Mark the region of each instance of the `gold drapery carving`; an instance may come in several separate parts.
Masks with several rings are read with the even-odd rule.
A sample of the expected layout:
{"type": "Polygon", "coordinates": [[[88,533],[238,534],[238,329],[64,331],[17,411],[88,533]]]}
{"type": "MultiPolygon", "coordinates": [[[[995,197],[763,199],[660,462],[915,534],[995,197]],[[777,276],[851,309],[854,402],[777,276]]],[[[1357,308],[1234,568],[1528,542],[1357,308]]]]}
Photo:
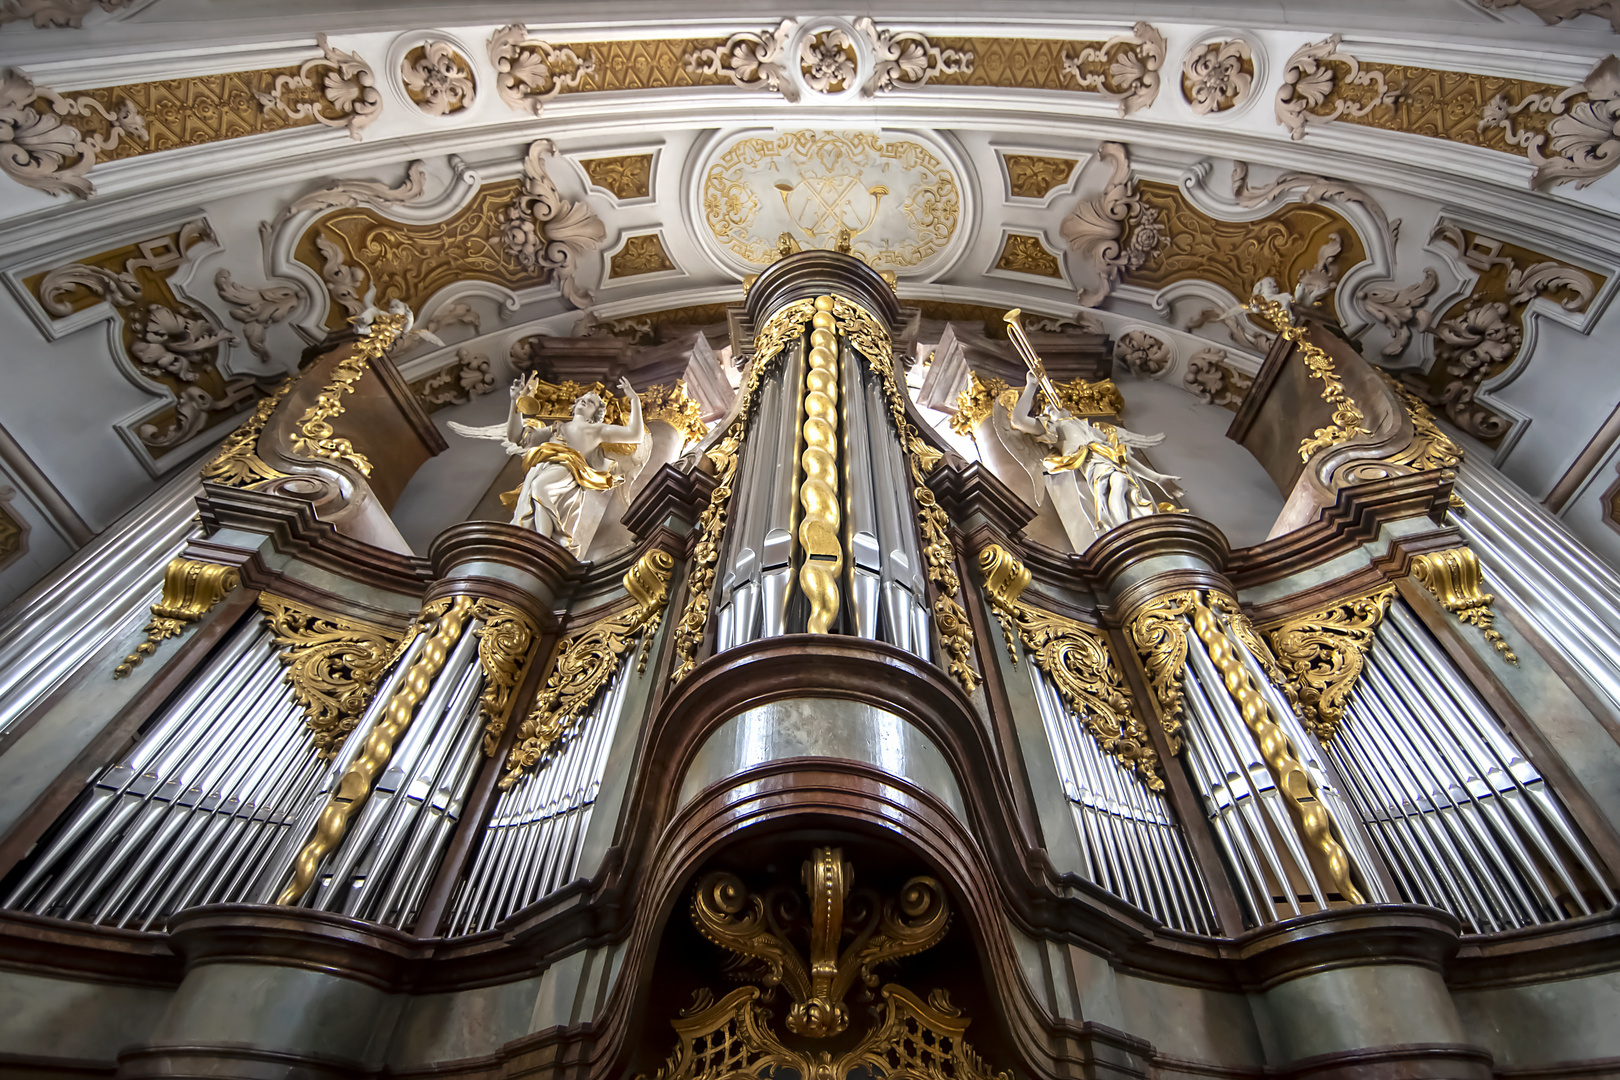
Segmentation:
{"type": "Polygon", "coordinates": [[[310,888],[322,860],[342,842],[350,819],[363,807],[377,778],[391,758],[396,742],[410,726],[417,707],[428,693],[472,613],[475,602],[471,597],[462,596],[425,605],[420,616],[424,626],[432,625],[431,635],[389,700],[385,710],[368,732],[363,746],[343,774],[319,814],[311,836],[294,861],[290,881],[275,901],[282,906],[297,903],[310,888]]]}
{"type": "Polygon", "coordinates": [[[1187,653],[1187,617],[1197,596],[1193,590],[1182,590],[1158,597],[1140,610],[1129,623],[1129,635],[1143,662],[1149,685],[1160,708],[1161,722],[1171,754],[1179,753],[1182,741],[1180,734],[1183,705],[1183,683],[1187,653]]]}
{"type": "Polygon", "coordinates": [[[1308,844],[1322,857],[1332,884],[1347,902],[1358,905],[1366,902],[1352,878],[1353,863],[1335,833],[1337,826],[1326,806],[1322,803],[1314,782],[1296,755],[1287,736],[1271,716],[1270,707],[1237,654],[1237,646],[1208,605],[1194,591],[1191,601],[1193,627],[1254,739],[1280,792],[1293,812],[1308,844]]]}
{"type": "Polygon", "coordinates": [[[261,593],[257,601],[280,649],[280,660],[286,670],[282,681],[291,688],[293,698],[305,711],[305,725],[311,734],[311,742],[321,758],[330,760],[363,714],[401,639],[398,632],[382,626],[325,612],[273,594],[261,593]]]}
{"type": "Polygon", "coordinates": [[[126,677],[147,657],[152,655],[161,641],[181,635],[187,625],[199,620],[240,584],[240,572],[235,568],[176,556],[165,567],[161,598],[151,609],[151,617],[145,628],[143,641],[114,670],[114,679],[126,677]]]}
{"type": "Polygon", "coordinates": [[[1363,425],[1366,417],[1345,390],[1331,359],[1322,349],[1305,339],[1305,329],[1294,323],[1287,309],[1275,301],[1254,296],[1248,306],[1263,316],[1288,340],[1296,345],[1311,376],[1322,381],[1321,397],[1333,408],[1332,425],[1317,429],[1311,438],[1302,440],[1299,452],[1302,461],[1308,461],[1315,453],[1341,444],[1356,435],[1370,433],[1363,425]]]}
{"type": "Polygon", "coordinates": [[[621,579],[624,587],[636,606],[599,620],[561,642],[545,685],[519,730],[517,740],[507,757],[500,787],[507,790],[544,759],[549,759],[618,671],[624,654],[629,650],[636,635],[644,633],[648,643],[658,627],[667,599],[674,558],[659,548],[645,553],[621,579]]]}
{"type": "Polygon", "coordinates": [[[537,635],[535,624],[525,613],[503,602],[485,598],[477,601],[473,611],[479,643],[478,653],[483,679],[480,707],[484,722],[483,750],[487,757],[495,754],[507,725],[511,694],[537,635]]]}
{"type": "Polygon", "coordinates": [[[907,399],[896,381],[892,342],[888,331],[872,314],[847,299],[835,296],[833,310],[839,330],[864,357],[881,380],[898,439],[909,458],[913,480],[913,494],[918,506],[918,524],[927,576],[937,589],[932,610],[940,639],[949,658],[948,671],[969,695],[978,687],[980,676],[972,665],[973,633],[961,601],[961,584],[955,568],[956,554],[950,535],[950,520],[924,479],[944,455],[927,444],[906,416],[907,399]]]}
{"type": "Polygon", "coordinates": [[[805,557],[798,574],[799,588],[811,606],[806,628],[809,633],[827,633],[839,612],[841,600],[839,584],[845,561],[840,532],[841,515],[838,488],[838,346],[832,296],[816,297],[800,408],[803,445],[797,498],[803,511],[797,538],[805,557]]]}
{"type": "Polygon", "coordinates": [[[1031,578],[1029,571],[1007,549],[992,543],[979,552],[979,565],[991,607],[1005,635],[1009,651],[1016,663],[1016,641],[1022,641],[1034,662],[1051,681],[1074,714],[1103,749],[1131,771],[1151,790],[1163,790],[1162,767],[1143,723],[1135,713],[1124,679],[1116,666],[1103,633],[1081,623],[1033,607],[1019,599],[1031,578]]]}
{"type": "Polygon", "coordinates": [[[696,655],[706,629],[716,574],[715,569],[725,531],[732,489],[742,445],[751,419],[756,392],[767,366],[803,329],[814,314],[814,301],[808,298],[788,304],[771,317],[755,336],[753,357],[734,422],[706,453],[718,481],[707,506],[700,516],[696,527],[697,540],[687,567],[687,600],[675,632],[674,658],[670,679],[673,684],[682,681],[696,665],[696,655]]]}
{"type": "Polygon", "coordinates": [[[1374,631],[1388,609],[1395,587],[1389,586],[1367,595],[1344,600],[1312,613],[1287,619],[1269,628],[1267,632],[1277,658],[1290,674],[1298,703],[1298,711],[1304,726],[1324,744],[1331,740],[1343,722],[1345,706],[1364,667],[1366,653],[1375,645],[1374,631]]]}
{"type": "Polygon", "coordinates": [[[1479,629],[1492,646],[1507,662],[1518,665],[1517,658],[1503,637],[1494,627],[1494,614],[1490,607],[1495,597],[1484,591],[1483,572],[1477,557],[1467,545],[1442,551],[1414,556],[1411,565],[1412,576],[1435,596],[1447,610],[1461,621],[1479,629]]]}

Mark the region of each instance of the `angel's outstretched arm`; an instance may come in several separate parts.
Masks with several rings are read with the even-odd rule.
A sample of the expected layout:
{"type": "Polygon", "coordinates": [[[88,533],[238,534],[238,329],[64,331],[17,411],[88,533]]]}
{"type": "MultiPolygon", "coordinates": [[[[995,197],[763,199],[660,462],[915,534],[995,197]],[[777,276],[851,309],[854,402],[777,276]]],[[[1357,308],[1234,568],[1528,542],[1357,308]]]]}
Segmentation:
{"type": "Polygon", "coordinates": [[[1038,383],[1031,379],[1025,386],[1013,409],[1009,410],[1009,422],[1015,430],[1028,434],[1038,436],[1046,435],[1044,425],[1030,414],[1035,393],[1038,388],[1038,383]]]}
{"type": "Polygon", "coordinates": [[[626,424],[620,425],[605,425],[600,428],[600,437],[603,442],[616,443],[639,443],[645,435],[645,431],[640,400],[627,378],[620,378],[619,386],[630,403],[630,414],[626,424]]]}

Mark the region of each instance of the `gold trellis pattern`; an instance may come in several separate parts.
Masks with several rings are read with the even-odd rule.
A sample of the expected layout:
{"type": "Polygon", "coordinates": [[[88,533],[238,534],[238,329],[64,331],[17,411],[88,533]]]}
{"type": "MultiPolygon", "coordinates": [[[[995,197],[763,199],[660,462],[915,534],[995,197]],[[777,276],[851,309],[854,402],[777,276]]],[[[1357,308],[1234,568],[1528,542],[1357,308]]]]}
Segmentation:
{"type": "Polygon", "coordinates": [[[974,54],[974,63],[969,71],[944,72],[931,77],[930,85],[1052,90],[1075,89],[1075,82],[1065,71],[1064,55],[1077,56],[1086,51],[1102,49],[1106,43],[1101,40],[1071,41],[1048,39],[954,37],[930,37],[931,43],[943,50],[953,50],[974,54]]]}
{"type": "Polygon", "coordinates": [[[724,38],[596,42],[551,42],[557,46],[572,49],[578,56],[595,58],[594,69],[575,87],[565,88],[564,93],[629,90],[718,85],[731,85],[731,79],[725,74],[709,74],[687,71],[684,58],[692,52],[724,46],[724,38]]]}

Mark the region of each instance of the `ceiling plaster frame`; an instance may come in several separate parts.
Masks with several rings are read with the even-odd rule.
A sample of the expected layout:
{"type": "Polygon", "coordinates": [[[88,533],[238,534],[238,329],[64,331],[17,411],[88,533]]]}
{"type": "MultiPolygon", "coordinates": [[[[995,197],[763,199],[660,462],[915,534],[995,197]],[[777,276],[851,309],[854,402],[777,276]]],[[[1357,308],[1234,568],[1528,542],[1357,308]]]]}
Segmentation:
{"type": "Polygon", "coordinates": [[[1004,141],[992,139],[989,144],[995,155],[995,162],[1001,184],[1002,206],[1045,210],[1051,208],[1057,201],[1071,197],[1077,193],[1082,174],[1096,156],[1095,151],[1078,149],[1071,146],[1037,145],[1028,141],[1004,141]],[[1070,159],[1076,161],[1066,181],[1050,190],[1041,199],[1011,194],[1011,178],[1007,157],[1020,155],[1070,159]]]}

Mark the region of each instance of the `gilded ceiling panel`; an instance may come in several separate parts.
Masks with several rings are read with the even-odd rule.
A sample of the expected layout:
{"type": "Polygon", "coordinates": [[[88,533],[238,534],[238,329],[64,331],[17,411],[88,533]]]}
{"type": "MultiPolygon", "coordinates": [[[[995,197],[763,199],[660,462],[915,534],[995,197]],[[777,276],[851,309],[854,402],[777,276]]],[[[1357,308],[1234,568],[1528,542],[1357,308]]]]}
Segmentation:
{"type": "Polygon", "coordinates": [[[1073,41],[1038,39],[971,37],[930,37],[931,42],[941,48],[973,53],[975,60],[972,70],[943,73],[930,79],[933,85],[1054,90],[1075,89],[1075,81],[1065,72],[1065,56],[1075,57],[1089,50],[1101,50],[1105,44],[1103,40],[1073,41]]]}
{"type": "MultiPolygon", "coordinates": [[[[1510,142],[1501,127],[1480,127],[1486,106],[1500,94],[1513,104],[1531,95],[1558,95],[1564,87],[1480,74],[1364,62],[1361,70],[1381,73],[1387,86],[1399,89],[1399,99],[1393,104],[1380,105],[1361,115],[1357,109],[1347,110],[1340,118],[1350,123],[1477,146],[1524,156],[1527,150],[1510,142]]],[[[1342,76],[1334,82],[1338,93],[1327,100],[1330,105],[1341,99],[1361,105],[1374,98],[1374,88],[1368,85],[1348,85],[1342,76]]],[[[1551,117],[1532,111],[1522,115],[1522,127],[1543,132],[1551,117]]],[[[1349,66],[1334,61],[1334,66],[1344,72],[1349,66]]]]}
{"type": "Polygon", "coordinates": [[[1022,154],[1004,154],[1003,159],[1008,178],[1009,193],[1012,197],[1040,199],[1067,183],[1078,161],[1076,158],[1050,157],[1022,154]]]}
{"type": "MultiPolygon", "coordinates": [[[[277,78],[298,76],[298,67],[199,76],[75,92],[72,97],[89,97],[114,114],[123,102],[129,102],[144,120],[146,137],[126,135],[100,157],[104,162],[318,123],[313,115],[293,117],[283,110],[264,110],[258,98],[274,91],[277,78]]],[[[111,124],[92,112],[77,124],[86,135],[108,133],[111,124]]]]}
{"type": "Polygon", "coordinates": [[[658,234],[645,234],[628,237],[621,248],[611,256],[608,275],[610,279],[622,278],[663,271],[674,270],[675,266],[667,254],[658,234]]]}
{"type": "Polygon", "coordinates": [[[722,45],[725,39],[662,39],[656,40],[560,43],[581,57],[592,57],[595,61],[594,70],[583,78],[576,88],[568,88],[563,92],[612,91],[719,85],[731,85],[732,79],[723,73],[712,74],[687,70],[686,57],[693,52],[722,45]]]}
{"type": "Polygon", "coordinates": [[[579,164],[584,168],[592,184],[610,191],[619,199],[623,200],[649,197],[651,190],[651,171],[653,154],[641,154],[582,159],[579,164]]]}

